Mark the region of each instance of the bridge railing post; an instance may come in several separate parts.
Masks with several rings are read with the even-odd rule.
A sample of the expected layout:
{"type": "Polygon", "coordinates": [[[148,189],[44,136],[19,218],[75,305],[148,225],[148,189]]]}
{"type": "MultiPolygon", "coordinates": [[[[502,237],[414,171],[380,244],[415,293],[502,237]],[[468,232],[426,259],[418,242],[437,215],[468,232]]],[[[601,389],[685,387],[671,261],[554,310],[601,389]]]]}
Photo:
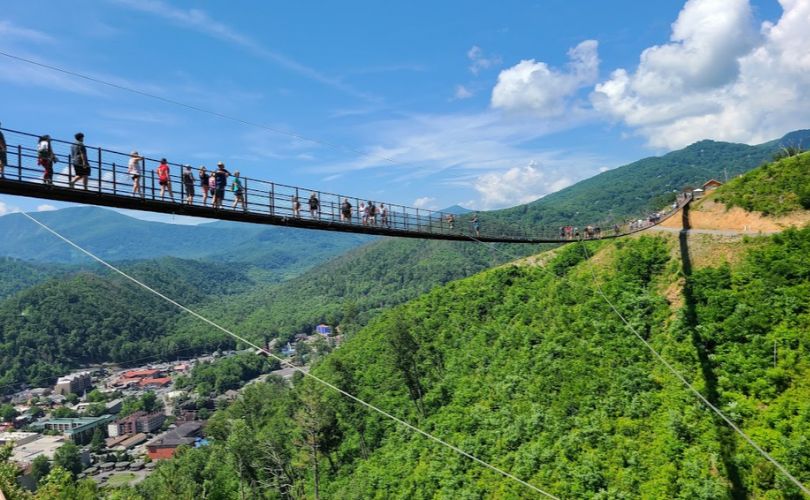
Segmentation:
{"type": "Polygon", "coordinates": [[[112,176],[113,194],[116,195],[117,193],[117,180],[116,164],[114,161],[112,164],[112,176]]]}
{"type": "Polygon", "coordinates": [[[274,215],[275,209],[275,184],[271,182],[270,186],[269,197],[269,204],[270,216],[274,215]]]}
{"type": "Polygon", "coordinates": [[[18,144],[17,149],[17,158],[18,176],[18,180],[21,181],[22,179],[22,146],[18,144]]]}
{"type": "Polygon", "coordinates": [[[103,175],[102,160],[102,152],[101,147],[97,148],[98,178],[98,189],[99,193],[102,193],[102,179],[103,175]]]}
{"type": "Polygon", "coordinates": [[[249,193],[248,178],[244,178],[243,197],[243,211],[249,211],[249,193]]]}
{"type": "Polygon", "coordinates": [[[151,198],[154,202],[155,198],[155,174],[154,170],[150,170],[151,186],[151,190],[150,188],[151,194],[151,198]]]}

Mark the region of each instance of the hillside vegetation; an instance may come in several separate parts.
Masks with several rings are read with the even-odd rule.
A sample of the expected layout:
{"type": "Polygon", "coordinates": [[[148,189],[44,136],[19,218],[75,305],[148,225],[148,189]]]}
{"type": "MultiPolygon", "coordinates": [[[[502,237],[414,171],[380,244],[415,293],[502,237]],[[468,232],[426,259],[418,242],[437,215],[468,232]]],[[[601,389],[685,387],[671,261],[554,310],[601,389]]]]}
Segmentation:
{"type": "MultiPolygon", "coordinates": [[[[385,308],[410,300],[438,285],[476,273],[514,257],[529,255],[549,246],[500,246],[504,254],[473,243],[453,243],[389,238],[353,251],[339,258],[314,268],[292,281],[232,298],[216,311],[218,316],[240,325],[243,331],[259,337],[270,337],[310,330],[317,322],[342,323],[351,327],[363,325],[385,308]]],[[[480,214],[482,223],[492,230],[519,227],[531,233],[532,229],[605,220],[613,221],[666,205],[675,196],[671,193],[688,185],[699,185],[709,178],[743,173],[768,160],[785,145],[797,144],[810,137],[810,130],[792,132],[780,139],[756,146],[710,141],[703,141],[660,157],[647,158],[598,175],[532,203],[504,210],[480,214]]],[[[196,324],[189,323],[188,328],[197,328],[196,324]]]]}
{"type": "Polygon", "coordinates": [[[780,216],[799,210],[810,210],[810,152],[788,157],[757,169],[731,181],[718,189],[716,198],[730,207],[738,206],[748,211],[757,211],[769,215],[780,216]]]}
{"type": "MultiPolygon", "coordinates": [[[[51,384],[55,378],[83,364],[113,361],[125,362],[150,356],[171,358],[177,351],[210,351],[219,346],[228,346],[232,343],[213,333],[193,332],[183,335],[175,332],[175,326],[182,313],[174,306],[118,276],[105,271],[84,271],[41,283],[0,302],[0,375],[0,393],[13,391],[12,383],[25,382],[41,386],[51,384]]],[[[245,272],[226,264],[207,264],[203,267],[196,262],[167,258],[149,262],[138,262],[124,267],[127,272],[182,303],[194,306],[212,300],[217,300],[229,293],[241,292],[252,285],[245,272]]]]}
{"type": "MultiPolygon", "coordinates": [[[[735,496],[800,498],[798,490],[686,390],[629,331],[593,289],[596,280],[636,329],[707,397],[806,484],[810,479],[810,272],[810,229],[790,230],[748,250],[738,263],[699,268],[688,276],[681,308],[669,303],[660,293],[682,276],[675,237],[644,237],[590,247],[596,258],[587,259],[581,245],[566,247],[545,268],[508,266],[454,282],[382,315],[314,370],[317,375],[554,494],[566,498],[726,498],[735,496]]],[[[214,490],[223,496],[238,497],[239,492],[281,499],[285,490],[312,496],[317,459],[320,493],[326,498],[526,498],[529,490],[304,380],[291,389],[279,381],[252,386],[233,406],[215,415],[208,431],[215,443],[207,449],[187,450],[137,488],[144,498],[193,497],[214,490]]]]}

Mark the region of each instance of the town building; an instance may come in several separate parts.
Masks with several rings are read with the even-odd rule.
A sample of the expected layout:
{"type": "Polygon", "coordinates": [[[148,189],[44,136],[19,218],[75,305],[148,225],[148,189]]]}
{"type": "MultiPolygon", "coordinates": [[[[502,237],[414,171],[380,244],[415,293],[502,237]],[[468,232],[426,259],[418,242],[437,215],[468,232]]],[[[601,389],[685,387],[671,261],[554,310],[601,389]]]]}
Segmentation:
{"type": "Polygon", "coordinates": [[[81,394],[92,387],[92,381],[90,372],[86,371],[72,374],[59,378],[54,388],[54,393],[65,396],[70,393],[81,394]]]}
{"type": "MultiPolygon", "coordinates": [[[[17,442],[12,451],[11,460],[17,463],[24,464],[29,464],[40,455],[44,455],[47,459],[52,460],[57,449],[64,445],[67,441],[66,436],[45,436],[37,434],[37,438],[30,441],[23,442],[17,442]]],[[[90,457],[88,451],[81,451],[80,457],[84,466],[89,465],[90,461],[90,457]]]]}
{"type": "Polygon", "coordinates": [[[121,376],[124,378],[133,378],[137,379],[158,377],[163,374],[162,370],[156,369],[144,369],[142,370],[131,370],[126,372],[121,376]]]}
{"type": "Polygon", "coordinates": [[[153,460],[158,460],[171,458],[179,446],[184,445],[193,446],[201,432],[202,428],[202,423],[196,421],[183,423],[173,430],[168,432],[162,437],[147,443],[146,447],[148,456],[153,460]]]}
{"type": "Polygon", "coordinates": [[[170,385],[172,381],[171,377],[162,377],[158,378],[144,378],[140,380],[138,384],[140,388],[157,388],[166,387],[170,385]]]}
{"type": "Polygon", "coordinates": [[[98,417],[59,418],[46,420],[35,424],[33,426],[47,430],[61,432],[68,439],[78,444],[84,444],[90,441],[96,428],[100,427],[103,431],[109,422],[116,418],[112,415],[103,415],[98,417]]]}
{"type": "Polygon", "coordinates": [[[15,446],[23,445],[39,438],[41,434],[30,432],[20,432],[8,431],[6,432],[0,432],[0,447],[6,446],[8,444],[15,446]]]}
{"type": "Polygon", "coordinates": [[[316,327],[316,333],[325,336],[329,337],[328,336],[332,335],[333,331],[331,326],[323,324],[321,324],[316,327]]]}
{"type": "Polygon", "coordinates": [[[138,411],[122,419],[112,422],[107,425],[107,432],[110,437],[114,437],[139,433],[150,433],[160,428],[164,421],[166,416],[162,412],[148,413],[144,411],[138,411]]]}
{"type": "Polygon", "coordinates": [[[705,192],[711,191],[716,189],[721,186],[722,186],[722,182],[719,181],[714,179],[712,179],[704,183],[702,187],[705,192]]]}

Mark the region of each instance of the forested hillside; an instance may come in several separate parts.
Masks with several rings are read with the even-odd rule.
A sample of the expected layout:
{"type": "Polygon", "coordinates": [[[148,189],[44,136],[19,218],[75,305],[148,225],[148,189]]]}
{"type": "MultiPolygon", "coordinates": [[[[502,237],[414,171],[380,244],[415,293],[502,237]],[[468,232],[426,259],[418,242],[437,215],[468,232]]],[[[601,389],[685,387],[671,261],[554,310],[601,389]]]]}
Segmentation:
{"type": "MultiPolygon", "coordinates": [[[[276,270],[285,275],[290,275],[373,240],[368,236],[352,234],[330,233],[301,229],[219,221],[194,226],[142,221],[105,208],[78,207],[35,214],[37,218],[104,258],[114,261],[157,258],[167,256],[245,263],[276,270]]],[[[68,247],[19,213],[0,217],[0,233],[5,236],[0,242],[0,255],[41,262],[60,262],[85,263],[87,257],[68,247]]]]}
{"type": "MultiPolygon", "coordinates": [[[[74,273],[36,285],[0,303],[0,386],[23,381],[40,386],[52,383],[53,379],[83,364],[111,361],[124,362],[149,356],[170,357],[180,350],[208,351],[232,343],[221,336],[201,332],[177,333],[176,324],[181,313],[176,307],[108,271],[74,273]]],[[[243,270],[228,264],[212,263],[201,266],[198,262],[168,258],[147,262],[139,262],[124,267],[127,272],[184,304],[206,306],[208,302],[218,300],[230,293],[240,292],[253,285],[243,270]]],[[[7,392],[14,387],[2,387],[0,391],[7,392]]]]}
{"type": "MultiPolygon", "coordinates": [[[[709,411],[651,356],[595,291],[596,281],[637,330],[705,395],[803,482],[810,482],[810,360],[807,355],[810,344],[810,229],[788,231],[764,244],[739,244],[740,262],[695,268],[681,287],[683,270],[677,236],[644,237],[599,245],[589,243],[589,260],[579,244],[565,248],[545,268],[508,266],[454,282],[379,317],[314,370],[317,375],[562,498],[656,498],[799,497],[799,490],[709,411]]],[[[216,443],[208,449],[188,450],[137,489],[147,498],[164,498],[168,491],[193,498],[206,487],[236,498],[240,487],[255,495],[289,490],[312,496],[314,460],[319,462],[319,488],[323,498],[524,498],[532,495],[524,487],[420,437],[307,380],[290,389],[281,382],[252,387],[231,408],[217,414],[207,430],[216,443]],[[295,444],[314,443],[318,452],[295,444]]]]}
{"type": "Polygon", "coordinates": [[[529,228],[538,225],[548,225],[604,223],[636,216],[652,210],[657,210],[674,198],[673,192],[688,186],[698,187],[708,180],[714,178],[720,180],[731,179],[769,161],[784,147],[792,147],[810,143],[810,130],[802,130],[788,133],[783,138],[754,146],[705,140],[659,157],[646,158],[597,175],[531,203],[493,213],[499,220],[529,228]]]}

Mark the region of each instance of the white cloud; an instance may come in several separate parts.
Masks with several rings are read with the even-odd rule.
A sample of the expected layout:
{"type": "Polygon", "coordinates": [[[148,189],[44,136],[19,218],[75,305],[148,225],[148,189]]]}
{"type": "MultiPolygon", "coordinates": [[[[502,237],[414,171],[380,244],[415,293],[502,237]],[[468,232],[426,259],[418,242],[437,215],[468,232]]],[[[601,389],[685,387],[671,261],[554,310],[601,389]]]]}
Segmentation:
{"type": "Polygon", "coordinates": [[[462,85],[457,85],[455,89],[454,95],[455,99],[460,100],[466,99],[471,97],[475,94],[462,85]]]}
{"type": "Polygon", "coordinates": [[[308,78],[336,89],[352,96],[375,102],[380,100],[376,97],[359,91],[337,78],[328,76],[313,68],[305,65],[279,52],[267,48],[253,39],[243,34],[237,29],[216,20],[200,9],[193,8],[187,10],[175,7],[160,0],[114,0],[115,3],[128,8],[160,17],[176,24],[199,32],[203,34],[229,43],[247,50],[255,55],[308,78]]]}
{"type": "Polygon", "coordinates": [[[481,196],[480,209],[486,209],[499,208],[532,202],[548,194],[559,190],[572,184],[573,180],[562,172],[554,169],[547,171],[541,170],[535,163],[521,167],[514,167],[504,171],[487,173],[480,176],[474,181],[474,188],[481,196]]]}
{"type": "Polygon", "coordinates": [[[435,203],[436,199],[431,197],[422,197],[418,198],[413,202],[412,206],[415,208],[421,208],[435,210],[437,207],[435,203]]]}
{"type": "Polygon", "coordinates": [[[7,215],[7,214],[19,212],[20,210],[19,208],[12,206],[9,205],[2,201],[0,201],[0,216],[7,215]]]}
{"type": "Polygon", "coordinates": [[[52,43],[56,40],[51,36],[41,31],[12,24],[10,21],[0,20],[0,38],[5,39],[11,39],[17,41],[21,41],[41,43],[52,43]]]}
{"type": "Polygon", "coordinates": [[[54,206],[49,204],[42,204],[36,207],[37,212],[52,211],[57,210],[57,207],[54,206]]]}
{"type": "Polygon", "coordinates": [[[594,40],[586,40],[568,51],[569,61],[564,70],[555,69],[542,62],[531,59],[522,61],[516,65],[499,73],[498,81],[492,92],[491,107],[512,111],[529,111],[540,117],[548,118],[562,115],[567,111],[572,99],[581,88],[594,84],[598,77],[599,60],[598,53],[598,42],[594,40]]]}
{"type": "Polygon", "coordinates": [[[623,122],[648,140],[652,147],[678,148],[704,138],[745,142],[760,142],[806,126],[810,119],[810,108],[806,104],[810,98],[810,3],[806,0],[779,0],[784,12],[777,24],[763,23],[759,32],[755,30],[748,0],[689,0],[672,26],[671,42],[645,49],[634,72],[619,68],[605,81],[597,85],[591,99],[596,110],[623,122]]]}
{"type": "Polygon", "coordinates": [[[470,72],[477,76],[481,70],[484,70],[500,65],[502,61],[500,57],[496,55],[487,57],[479,46],[475,45],[467,51],[467,56],[471,63],[469,67],[470,72]]]}

